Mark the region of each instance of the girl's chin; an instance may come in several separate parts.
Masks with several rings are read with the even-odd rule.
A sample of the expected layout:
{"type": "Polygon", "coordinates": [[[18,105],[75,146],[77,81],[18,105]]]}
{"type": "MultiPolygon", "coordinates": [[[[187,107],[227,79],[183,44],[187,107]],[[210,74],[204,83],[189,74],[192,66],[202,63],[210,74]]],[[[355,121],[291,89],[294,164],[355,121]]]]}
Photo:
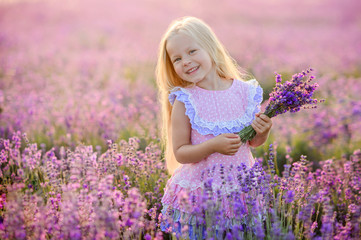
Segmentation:
{"type": "Polygon", "coordinates": [[[199,83],[201,80],[202,79],[191,79],[187,78],[189,79],[183,79],[184,81],[195,84],[199,83]]]}
{"type": "Polygon", "coordinates": [[[202,81],[200,80],[191,80],[193,81],[189,81],[196,85],[200,82],[202,81]]]}

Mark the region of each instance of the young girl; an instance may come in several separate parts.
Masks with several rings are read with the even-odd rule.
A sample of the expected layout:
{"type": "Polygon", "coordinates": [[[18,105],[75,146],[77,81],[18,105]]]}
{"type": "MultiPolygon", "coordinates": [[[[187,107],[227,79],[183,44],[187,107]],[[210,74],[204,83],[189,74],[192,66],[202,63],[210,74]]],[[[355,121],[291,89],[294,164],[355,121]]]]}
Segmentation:
{"type": "MultiPolygon", "coordinates": [[[[164,136],[166,147],[165,152],[167,167],[172,176],[168,181],[162,201],[163,207],[163,216],[170,215],[174,218],[164,221],[169,224],[162,226],[166,228],[172,227],[175,232],[185,227],[180,225],[180,217],[190,216],[191,212],[182,202],[181,196],[185,191],[190,196],[196,196],[193,200],[194,206],[202,201],[201,196],[204,189],[204,172],[208,169],[213,169],[212,184],[213,194],[226,193],[230,190],[224,185],[224,176],[220,173],[225,169],[231,169],[231,179],[237,179],[235,167],[242,164],[249,168],[255,163],[249,147],[257,147],[265,142],[269,134],[272,122],[265,114],[259,114],[263,91],[254,79],[250,81],[245,81],[245,76],[240,73],[238,66],[217,38],[209,26],[199,19],[192,17],[186,17],[175,21],[171,24],[161,41],[156,72],[160,93],[162,107],[164,136]],[[257,133],[256,137],[251,141],[245,144],[242,143],[237,133],[250,123],[257,133]]],[[[195,223],[188,221],[190,231],[195,223]]],[[[229,210],[226,202],[223,206],[229,210]]],[[[236,181],[232,187],[237,187],[236,181]]]]}

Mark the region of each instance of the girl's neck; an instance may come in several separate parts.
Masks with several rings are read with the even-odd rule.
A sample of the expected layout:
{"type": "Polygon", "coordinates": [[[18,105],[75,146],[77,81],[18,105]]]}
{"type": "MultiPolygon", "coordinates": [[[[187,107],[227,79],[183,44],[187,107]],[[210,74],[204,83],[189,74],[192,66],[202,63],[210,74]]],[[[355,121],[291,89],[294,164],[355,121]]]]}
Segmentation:
{"type": "Polygon", "coordinates": [[[228,89],[232,84],[232,83],[233,82],[228,79],[221,78],[217,73],[212,74],[214,75],[208,77],[208,78],[203,80],[196,84],[199,87],[207,90],[211,90],[215,91],[224,90],[228,89]]]}

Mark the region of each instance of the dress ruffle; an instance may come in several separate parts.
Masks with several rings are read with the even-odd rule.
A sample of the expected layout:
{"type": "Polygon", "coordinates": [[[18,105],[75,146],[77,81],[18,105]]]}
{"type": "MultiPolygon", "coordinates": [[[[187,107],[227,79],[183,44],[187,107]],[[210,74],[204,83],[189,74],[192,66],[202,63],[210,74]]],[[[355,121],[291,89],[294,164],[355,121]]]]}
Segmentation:
{"type": "Polygon", "coordinates": [[[243,115],[238,118],[228,121],[221,121],[213,122],[202,119],[199,115],[197,109],[196,105],[193,101],[191,95],[187,88],[175,87],[169,95],[169,100],[172,105],[176,99],[184,103],[186,110],[186,114],[189,118],[193,129],[197,130],[200,134],[205,135],[212,134],[215,136],[225,133],[236,133],[240,131],[245,127],[251,124],[254,119],[255,114],[260,111],[260,105],[263,99],[263,91],[255,79],[246,82],[248,85],[247,106],[243,115]]]}

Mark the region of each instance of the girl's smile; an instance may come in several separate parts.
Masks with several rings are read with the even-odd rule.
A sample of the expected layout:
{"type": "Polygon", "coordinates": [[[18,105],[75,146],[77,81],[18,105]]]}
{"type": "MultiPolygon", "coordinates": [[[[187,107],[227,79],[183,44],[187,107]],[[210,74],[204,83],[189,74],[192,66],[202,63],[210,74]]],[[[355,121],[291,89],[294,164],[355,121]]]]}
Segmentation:
{"type": "Polygon", "coordinates": [[[198,70],[199,68],[199,66],[195,67],[194,67],[187,71],[186,73],[188,74],[192,74],[198,70]]]}

